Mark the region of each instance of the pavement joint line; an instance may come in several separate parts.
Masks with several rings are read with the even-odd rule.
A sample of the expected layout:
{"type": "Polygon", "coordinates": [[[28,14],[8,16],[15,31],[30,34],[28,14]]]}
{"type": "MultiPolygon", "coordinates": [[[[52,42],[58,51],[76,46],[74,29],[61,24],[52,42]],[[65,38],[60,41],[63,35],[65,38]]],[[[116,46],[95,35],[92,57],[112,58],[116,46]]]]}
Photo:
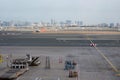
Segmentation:
{"type": "MultiPolygon", "coordinates": [[[[103,54],[105,53],[103,53],[95,46],[93,46],[101,55],[108,63],[113,69],[115,72],[119,72],[117,68],[116,69],[116,65],[115,67],[110,60],[103,54]]],[[[92,43],[90,44],[94,44],[92,40],[88,37],[88,40],[92,43]]]]}
{"type": "Polygon", "coordinates": [[[77,63],[77,67],[78,77],[77,75],[76,80],[80,80],[80,70],[78,65],[77,63]]]}

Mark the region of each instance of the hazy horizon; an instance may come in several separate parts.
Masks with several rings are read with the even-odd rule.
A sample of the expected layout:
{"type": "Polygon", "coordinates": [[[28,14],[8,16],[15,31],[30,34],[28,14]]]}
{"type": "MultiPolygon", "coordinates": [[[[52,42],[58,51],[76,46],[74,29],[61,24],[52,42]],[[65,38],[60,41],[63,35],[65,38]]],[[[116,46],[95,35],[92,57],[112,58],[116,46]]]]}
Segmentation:
{"type": "Polygon", "coordinates": [[[120,0],[85,0],[50,0],[0,0],[0,20],[12,20],[29,21],[39,22],[42,21],[46,21],[46,22],[51,20],[52,19],[56,20],[57,21],[73,20],[74,21],[76,20],[83,21],[83,23],[88,24],[96,24],[105,22],[108,23],[115,23],[120,22],[120,0]]]}

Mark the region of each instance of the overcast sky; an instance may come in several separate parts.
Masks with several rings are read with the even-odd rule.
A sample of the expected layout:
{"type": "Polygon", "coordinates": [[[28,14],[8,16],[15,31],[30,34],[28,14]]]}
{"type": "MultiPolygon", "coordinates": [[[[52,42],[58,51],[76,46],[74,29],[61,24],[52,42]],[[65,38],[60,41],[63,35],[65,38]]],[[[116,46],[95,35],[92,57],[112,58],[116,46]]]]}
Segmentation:
{"type": "Polygon", "coordinates": [[[104,22],[108,23],[115,22],[120,22],[120,0],[0,0],[0,20],[13,20],[30,21],[35,21],[39,22],[42,21],[47,21],[45,22],[52,20],[50,19],[55,19],[56,21],[75,20],[79,20],[85,22],[83,23],[91,24],[95,24],[104,22]]]}

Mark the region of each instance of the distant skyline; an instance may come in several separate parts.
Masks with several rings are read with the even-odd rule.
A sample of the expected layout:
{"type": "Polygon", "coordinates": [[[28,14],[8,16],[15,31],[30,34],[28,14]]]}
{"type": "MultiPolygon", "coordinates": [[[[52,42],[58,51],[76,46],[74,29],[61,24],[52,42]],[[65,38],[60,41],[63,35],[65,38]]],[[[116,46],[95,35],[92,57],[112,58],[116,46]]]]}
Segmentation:
{"type": "Polygon", "coordinates": [[[23,21],[38,22],[43,21],[48,22],[52,19],[58,21],[58,22],[61,21],[69,20],[76,21],[74,20],[82,21],[86,24],[93,24],[106,23],[110,23],[119,22],[120,24],[120,0],[0,0],[0,20],[10,21],[11,20],[23,21]]]}

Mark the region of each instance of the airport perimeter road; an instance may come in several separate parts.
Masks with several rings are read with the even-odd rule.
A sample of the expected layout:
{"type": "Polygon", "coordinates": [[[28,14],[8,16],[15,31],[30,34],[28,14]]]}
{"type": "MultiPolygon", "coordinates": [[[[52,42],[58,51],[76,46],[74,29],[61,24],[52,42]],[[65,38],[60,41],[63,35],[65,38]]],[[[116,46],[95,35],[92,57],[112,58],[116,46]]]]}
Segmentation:
{"type": "MultiPolygon", "coordinates": [[[[46,55],[51,57],[54,65],[57,67],[55,69],[54,67],[51,69],[47,71],[49,72],[43,70],[44,66],[45,65],[41,65],[37,67],[30,68],[30,70],[24,74],[25,75],[20,76],[18,80],[35,80],[39,78],[45,78],[46,75],[47,76],[51,76],[46,79],[49,80],[51,80],[51,78],[54,78],[55,80],[60,78],[60,80],[68,80],[68,78],[66,78],[68,74],[67,72],[64,72],[64,66],[65,65],[61,64],[59,69],[59,65],[55,65],[54,62],[54,61],[58,62],[59,55],[60,56],[64,58],[66,58],[64,57],[70,54],[73,55],[77,58],[78,62],[79,72],[79,80],[120,80],[120,77],[116,76],[116,72],[113,69],[108,63],[99,53],[94,47],[28,47],[30,46],[24,47],[17,47],[13,46],[11,47],[1,46],[0,50],[2,54],[7,55],[5,54],[13,53],[15,57],[16,56],[24,56],[27,54],[25,53],[30,53],[32,55],[46,55]],[[41,68],[42,66],[43,68],[41,68]],[[54,60],[55,59],[57,60],[54,60]],[[58,72],[59,71],[61,72],[58,72]]],[[[98,47],[100,51],[104,53],[104,54],[114,65],[119,71],[120,69],[120,59],[119,61],[120,55],[120,47],[98,47]]],[[[73,80],[75,79],[71,79],[69,80],[73,80]]]]}

